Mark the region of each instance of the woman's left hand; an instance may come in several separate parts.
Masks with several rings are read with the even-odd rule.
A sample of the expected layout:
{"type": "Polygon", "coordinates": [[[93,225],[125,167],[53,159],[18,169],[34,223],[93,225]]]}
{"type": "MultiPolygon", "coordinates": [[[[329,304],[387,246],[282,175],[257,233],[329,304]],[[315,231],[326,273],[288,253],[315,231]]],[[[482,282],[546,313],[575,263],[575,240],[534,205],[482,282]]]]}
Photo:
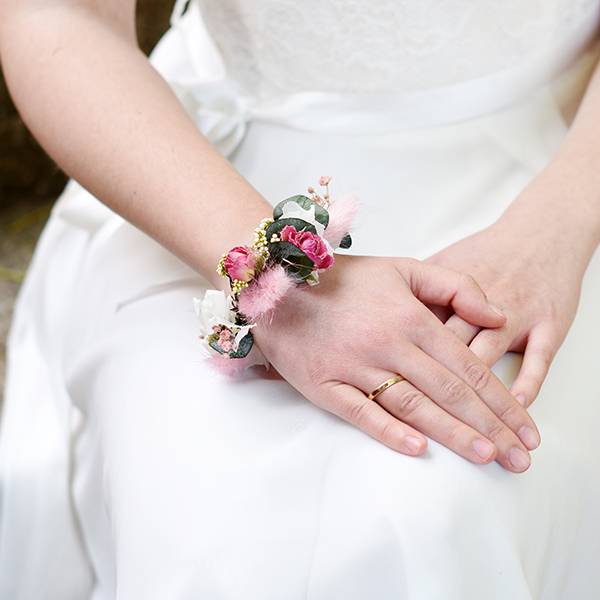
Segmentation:
{"type": "Polygon", "coordinates": [[[493,225],[450,246],[430,257],[426,262],[444,266],[472,275],[487,295],[490,302],[502,309],[508,317],[505,326],[495,329],[482,329],[468,323],[457,315],[439,307],[431,307],[489,368],[507,351],[522,352],[524,356],[520,372],[509,390],[526,408],[534,401],[546,376],[552,361],[571,325],[578,305],[583,276],[587,263],[586,256],[580,251],[576,240],[563,222],[557,222],[554,227],[548,227],[544,219],[533,220],[527,212],[514,211],[505,214],[493,225]]]}

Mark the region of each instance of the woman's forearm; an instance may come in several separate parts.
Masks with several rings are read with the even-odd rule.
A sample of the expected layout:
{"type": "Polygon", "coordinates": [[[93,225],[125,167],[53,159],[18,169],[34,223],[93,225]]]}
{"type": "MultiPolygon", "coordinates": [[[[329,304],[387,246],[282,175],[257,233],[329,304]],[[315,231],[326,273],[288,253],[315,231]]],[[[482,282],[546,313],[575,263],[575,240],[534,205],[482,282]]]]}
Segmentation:
{"type": "Polygon", "coordinates": [[[573,255],[577,255],[586,266],[600,242],[600,68],[597,66],[572,125],[556,155],[542,172],[535,178],[512,204],[502,218],[515,224],[518,220],[526,232],[531,226],[539,230],[546,228],[559,244],[573,249],[573,255]]]}
{"type": "MultiPolygon", "coordinates": [[[[4,11],[0,28],[0,55],[8,86],[21,115],[35,136],[58,165],[114,210],[156,239],[214,283],[219,279],[214,271],[220,253],[233,245],[251,240],[252,231],[260,219],[270,214],[271,205],[236,172],[199,132],[170,89],[137,47],[132,24],[128,22],[122,5],[114,9],[119,18],[89,2],[15,3],[22,7],[4,11]]],[[[132,14],[132,1],[120,0],[132,14]]]]}

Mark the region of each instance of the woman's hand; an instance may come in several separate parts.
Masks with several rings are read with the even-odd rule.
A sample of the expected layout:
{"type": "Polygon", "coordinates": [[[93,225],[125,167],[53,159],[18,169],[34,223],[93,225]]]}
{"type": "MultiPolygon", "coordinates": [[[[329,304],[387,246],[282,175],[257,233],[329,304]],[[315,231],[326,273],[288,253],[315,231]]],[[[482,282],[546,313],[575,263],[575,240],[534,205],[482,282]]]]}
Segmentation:
{"type": "Polygon", "coordinates": [[[520,209],[508,212],[497,222],[484,230],[454,244],[430,257],[426,262],[459,270],[473,276],[481,286],[490,301],[501,308],[507,316],[506,325],[494,329],[480,328],[466,321],[461,315],[435,310],[446,324],[487,366],[491,366],[507,351],[524,352],[523,362],[518,376],[511,387],[511,392],[523,406],[528,407],[536,397],[557,351],[565,337],[574,318],[579,299],[583,275],[589,258],[584,244],[577,242],[565,221],[556,220],[553,225],[528,212],[520,209]]]}
{"type": "Polygon", "coordinates": [[[337,255],[335,267],[323,276],[319,285],[313,288],[297,287],[278,309],[268,326],[258,325],[254,330],[257,342],[267,358],[285,379],[315,404],[345,419],[395,450],[412,455],[422,454],[426,447],[425,434],[475,463],[487,463],[495,459],[505,468],[517,472],[525,471],[530,463],[529,451],[539,445],[539,434],[531,418],[497,378],[423,303],[449,306],[466,320],[487,328],[499,327],[505,323],[505,317],[486,302],[484,295],[473,279],[451,270],[409,259],[337,255]],[[407,379],[393,385],[372,401],[365,395],[397,372],[407,379]]]}

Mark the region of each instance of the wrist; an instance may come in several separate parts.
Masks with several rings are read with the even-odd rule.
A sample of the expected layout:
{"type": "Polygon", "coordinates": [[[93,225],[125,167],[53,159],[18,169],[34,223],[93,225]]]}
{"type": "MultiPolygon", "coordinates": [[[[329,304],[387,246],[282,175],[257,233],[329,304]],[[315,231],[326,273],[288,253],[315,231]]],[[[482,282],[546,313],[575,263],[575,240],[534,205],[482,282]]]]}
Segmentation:
{"type": "Polygon", "coordinates": [[[523,190],[498,220],[498,225],[502,228],[507,228],[522,241],[535,245],[547,243],[551,247],[575,260],[585,268],[600,242],[600,194],[584,181],[577,178],[576,171],[568,161],[557,158],[523,190]]]}
{"type": "MultiPolygon", "coordinates": [[[[203,299],[195,298],[194,305],[201,322],[202,338],[214,364],[233,375],[254,364],[256,358],[265,365],[264,356],[254,353],[254,358],[250,358],[253,346],[252,328],[266,319],[271,320],[276,309],[296,285],[306,284],[312,287],[319,284],[321,273],[330,269],[335,263],[334,251],[337,247],[349,248],[352,242],[349,231],[357,206],[356,197],[347,195],[332,202],[329,193],[330,176],[321,176],[318,184],[326,189],[322,197],[312,187],[308,188],[309,196],[299,194],[285,199],[272,208],[271,215],[263,217],[251,230],[252,241],[248,244],[235,240],[235,245],[221,253],[214,271],[222,280],[214,280],[220,290],[208,289],[203,299]],[[224,293],[223,282],[227,280],[230,294],[224,293]]],[[[240,227],[226,228],[229,240],[240,227]]]]}
{"type": "Polygon", "coordinates": [[[216,289],[226,291],[230,288],[227,279],[217,272],[217,266],[222,255],[232,247],[252,243],[255,228],[262,219],[270,216],[274,208],[266,201],[251,204],[242,214],[236,214],[215,216],[214,222],[219,225],[209,228],[205,233],[203,244],[206,249],[199,257],[195,266],[216,289]]]}

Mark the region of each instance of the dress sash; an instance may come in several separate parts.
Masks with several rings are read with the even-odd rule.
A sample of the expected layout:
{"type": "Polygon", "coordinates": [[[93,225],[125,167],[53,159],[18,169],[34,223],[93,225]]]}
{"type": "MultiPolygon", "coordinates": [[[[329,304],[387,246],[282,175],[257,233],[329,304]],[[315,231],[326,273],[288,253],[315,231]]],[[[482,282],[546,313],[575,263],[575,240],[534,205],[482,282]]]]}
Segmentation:
{"type": "Polygon", "coordinates": [[[511,107],[546,85],[556,83],[565,72],[589,70],[590,56],[598,57],[599,19],[585,20],[578,28],[574,28],[568,40],[550,49],[545,47],[535,56],[530,56],[515,67],[492,73],[486,76],[441,87],[380,94],[351,94],[309,91],[260,99],[247,93],[234,81],[228,79],[225,64],[203,21],[197,1],[186,2],[179,0],[171,18],[172,27],[156,48],[152,59],[160,72],[165,65],[165,75],[204,135],[226,155],[231,154],[243,138],[249,121],[260,121],[307,131],[341,134],[380,134],[440,126],[476,118],[511,107]],[[174,78],[173,62],[178,60],[179,64],[174,78]]]}
{"type": "MultiPolygon", "coordinates": [[[[197,0],[177,0],[171,19],[171,27],[157,45],[151,56],[151,62],[167,81],[202,133],[225,156],[231,155],[242,141],[250,123],[256,121],[312,132],[357,135],[384,135],[454,124],[502,112],[541,92],[569,102],[575,94],[581,94],[600,54],[600,39],[597,19],[586,20],[579,28],[574,30],[568,42],[550,50],[546,48],[517,66],[475,79],[435,88],[385,94],[350,94],[310,91],[266,98],[255,97],[242,90],[239,84],[229,78],[221,55],[204,24],[197,0]]],[[[108,208],[91,198],[85,206],[71,202],[70,198],[78,195],[64,194],[54,210],[71,223],[93,230],[108,218],[119,220],[108,208]]]]}

